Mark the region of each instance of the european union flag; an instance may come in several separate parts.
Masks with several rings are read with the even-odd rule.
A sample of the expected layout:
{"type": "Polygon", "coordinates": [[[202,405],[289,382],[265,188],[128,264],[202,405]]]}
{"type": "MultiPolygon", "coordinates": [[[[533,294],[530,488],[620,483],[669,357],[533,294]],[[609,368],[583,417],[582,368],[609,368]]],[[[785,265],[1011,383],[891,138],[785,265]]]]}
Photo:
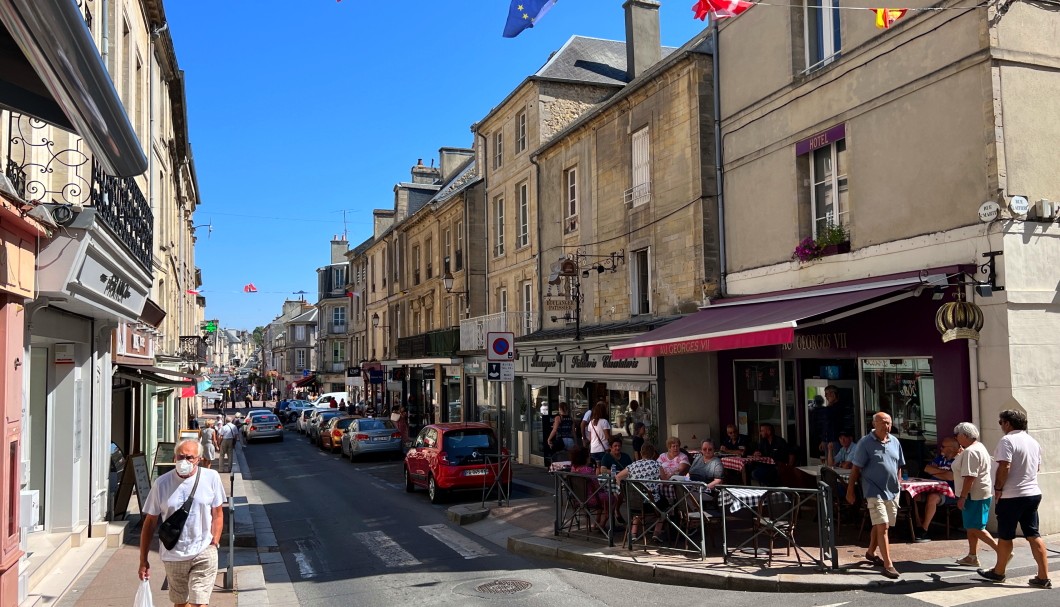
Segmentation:
{"type": "Polygon", "coordinates": [[[512,0],[509,11],[509,15],[502,36],[509,38],[514,38],[524,30],[533,27],[540,18],[555,4],[557,0],[512,0]]]}

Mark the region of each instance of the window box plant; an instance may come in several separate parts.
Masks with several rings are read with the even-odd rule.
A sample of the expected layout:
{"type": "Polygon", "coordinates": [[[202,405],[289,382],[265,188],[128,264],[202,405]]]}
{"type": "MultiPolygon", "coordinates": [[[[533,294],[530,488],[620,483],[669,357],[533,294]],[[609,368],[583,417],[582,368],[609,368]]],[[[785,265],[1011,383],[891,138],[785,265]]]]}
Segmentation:
{"type": "Polygon", "coordinates": [[[803,239],[797,246],[792,255],[792,259],[797,259],[802,262],[807,262],[820,257],[850,252],[849,234],[842,225],[830,223],[820,231],[816,239],[810,236],[803,239]]]}

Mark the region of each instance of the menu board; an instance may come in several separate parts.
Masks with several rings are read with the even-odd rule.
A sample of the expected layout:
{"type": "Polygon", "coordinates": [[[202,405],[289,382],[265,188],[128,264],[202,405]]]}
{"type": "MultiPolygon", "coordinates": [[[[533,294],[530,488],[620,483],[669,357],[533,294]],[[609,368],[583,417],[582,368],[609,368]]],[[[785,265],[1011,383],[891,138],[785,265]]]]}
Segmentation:
{"type": "Polygon", "coordinates": [[[128,511],[128,505],[135,485],[141,512],[151,488],[151,482],[145,456],[144,454],[134,454],[127,460],[116,494],[113,510],[114,517],[124,517],[128,511]]]}
{"type": "Polygon", "coordinates": [[[160,465],[172,464],[174,459],[175,447],[175,442],[158,442],[153,463],[153,467],[160,465]]]}

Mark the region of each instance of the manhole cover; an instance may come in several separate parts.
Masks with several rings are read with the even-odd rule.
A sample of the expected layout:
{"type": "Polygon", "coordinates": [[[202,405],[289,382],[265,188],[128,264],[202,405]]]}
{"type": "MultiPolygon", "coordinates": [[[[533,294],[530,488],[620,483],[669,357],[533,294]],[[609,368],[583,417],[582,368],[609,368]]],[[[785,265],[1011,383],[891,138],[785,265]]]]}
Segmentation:
{"type": "Polygon", "coordinates": [[[520,580],[497,580],[479,585],[474,589],[478,592],[488,594],[514,594],[529,589],[533,585],[529,582],[520,580]]]}

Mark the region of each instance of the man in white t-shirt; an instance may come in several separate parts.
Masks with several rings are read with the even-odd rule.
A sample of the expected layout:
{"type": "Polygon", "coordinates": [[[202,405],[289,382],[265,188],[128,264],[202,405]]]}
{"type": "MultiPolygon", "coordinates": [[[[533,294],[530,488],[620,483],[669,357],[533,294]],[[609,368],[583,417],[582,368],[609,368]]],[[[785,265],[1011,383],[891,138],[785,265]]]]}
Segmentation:
{"type": "Polygon", "coordinates": [[[981,434],[974,424],[964,422],[957,425],[954,429],[955,438],[962,449],[956,456],[952,463],[951,468],[957,504],[962,513],[963,526],[966,530],[969,547],[968,555],[957,561],[960,565],[980,566],[977,551],[979,541],[985,543],[996,553],[998,544],[986,529],[992,503],[990,471],[992,460],[989,452],[979,439],[981,434]]]}
{"type": "Polygon", "coordinates": [[[218,472],[198,466],[202,453],[201,445],[197,440],[190,439],[179,442],[175,450],[176,468],[158,478],[147,497],[143,510],[145,515],[140,540],[140,559],[138,575],[142,581],[150,578],[149,551],[159,523],[166,520],[191,497],[190,510],[176,545],[170,550],[160,543],[159,552],[169,583],[169,599],[175,605],[204,606],[209,604],[217,573],[217,552],[223,527],[223,504],[227,498],[218,472]]]}
{"type": "Polygon", "coordinates": [[[1051,588],[1048,568],[1046,548],[1038,529],[1038,509],[1042,496],[1037,480],[1041,459],[1041,448],[1038,442],[1027,433],[1028,421],[1025,413],[1013,410],[1004,410],[999,415],[999,423],[1005,434],[999,441],[993,456],[997,466],[993,490],[996,502],[997,536],[998,541],[997,562],[992,570],[977,569],[977,575],[993,582],[1004,582],[1007,565],[1013,550],[1013,544],[1018,523],[1029,544],[1038,568],[1037,575],[1028,582],[1031,587],[1051,588]]]}
{"type": "Polygon", "coordinates": [[[221,472],[231,472],[233,457],[233,450],[238,431],[235,425],[231,420],[223,425],[219,431],[219,435],[221,440],[219,457],[218,470],[221,472]],[[224,463],[227,461],[227,469],[224,463]]]}

